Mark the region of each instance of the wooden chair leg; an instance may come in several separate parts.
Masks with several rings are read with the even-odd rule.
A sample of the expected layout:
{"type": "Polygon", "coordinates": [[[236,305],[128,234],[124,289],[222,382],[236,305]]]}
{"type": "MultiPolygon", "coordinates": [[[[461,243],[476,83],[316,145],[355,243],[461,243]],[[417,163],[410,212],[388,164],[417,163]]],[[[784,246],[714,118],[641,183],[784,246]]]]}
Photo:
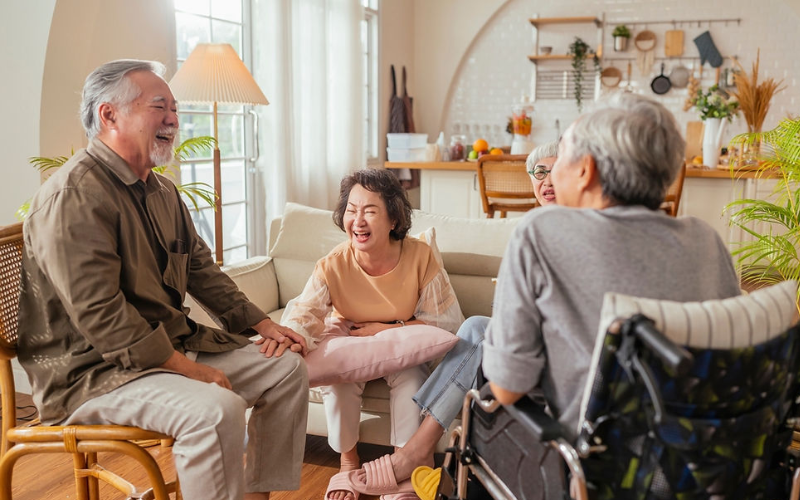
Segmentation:
{"type": "Polygon", "coordinates": [[[489,209],[487,212],[487,218],[490,219],[494,218],[494,211],[493,209],[489,209]]]}
{"type": "Polygon", "coordinates": [[[500,218],[502,219],[506,218],[507,212],[505,211],[500,211],[500,218]]]}
{"type": "Polygon", "coordinates": [[[78,471],[86,468],[88,460],[84,453],[74,452],[76,453],[72,453],[73,457],[73,467],[75,472],[75,476],[76,498],[79,500],[97,500],[95,499],[91,499],[89,483],[88,479],[84,476],[77,474],[78,471]]]}

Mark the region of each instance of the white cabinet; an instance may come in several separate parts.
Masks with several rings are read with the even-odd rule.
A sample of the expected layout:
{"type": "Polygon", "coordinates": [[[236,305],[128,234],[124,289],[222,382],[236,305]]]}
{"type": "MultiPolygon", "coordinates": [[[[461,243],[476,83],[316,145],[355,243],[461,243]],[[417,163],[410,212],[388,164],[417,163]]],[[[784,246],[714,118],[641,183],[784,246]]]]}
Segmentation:
{"type": "MultiPolygon", "coordinates": [[[[686,177],[680,204],[679,215],[696,217],[706,222],[715,229],[731,251],[739,247],[736,243],[753,240],[752,236],[741,228],[729,226],[730,216],[735,210],[723,211],[727,205],[737,199],[758,199],[774,201],[774,190],[778,179],[756,179],[752,178],[731,180],[715,178],[694,178],[686,177]]],[[[757,232],[762,234],[768,231],[766,224],[760,223],[751,227],[757,232]]]]}
{"type": "Polygon", "coordinates": [[[472,170],[449,170],[421,169],[420,174],[420,210],[427,212],[465,218],[484,218],[476,172],[472,170]]]}

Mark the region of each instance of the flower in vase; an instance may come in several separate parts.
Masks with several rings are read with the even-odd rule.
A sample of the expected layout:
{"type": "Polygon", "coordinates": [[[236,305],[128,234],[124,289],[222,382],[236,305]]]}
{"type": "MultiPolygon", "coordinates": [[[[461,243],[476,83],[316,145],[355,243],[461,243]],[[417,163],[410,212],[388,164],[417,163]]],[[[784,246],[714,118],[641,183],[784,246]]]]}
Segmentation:
{"type": "Polygon", "coordinates": [[[726,98],[719,90],[718,85],[713,85],[706,92],[701,88],[697,90],[697,93],[693,102],[694,106],[699,112],[702,120],[709,118],[725,118],[731,121],[733,117],[737,115],[739,110],[739,102],[734,99],[726,98]]]}

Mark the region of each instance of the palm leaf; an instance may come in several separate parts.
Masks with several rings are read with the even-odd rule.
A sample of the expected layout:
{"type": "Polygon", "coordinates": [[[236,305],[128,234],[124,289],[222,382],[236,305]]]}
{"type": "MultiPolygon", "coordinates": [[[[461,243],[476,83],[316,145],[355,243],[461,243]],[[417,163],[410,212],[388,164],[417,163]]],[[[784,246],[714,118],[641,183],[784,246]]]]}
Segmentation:
{"type": "Polygon", "coordinates": [[[58,156],[54,157],[29,157],[29,163],[40,172],[44,172],[51,169],[58,168],[68,161],[69,157],[65,156],[58,156]]]}
{"type": "MultiPolygon", "coordinates": [[[[756,177],[778,172],[778,180],[774,193],[774,201],[747,199],[736,200],[724,208],[730,215],[730,225],[741,229],[752,240],[737,243],[733,253],[742,272],[742,278],[765,284],[771,284],[783,280],[800,278],[800,258],[797,251],[800,246],[800,160],[800,118],[785,118],[775,129],[764,132],[739,134],[730,142],[741,148],[747,147],[756,152],[756,177]]],[[[734,157],[730,167],[733,174],[742,162],[740,157],[734,157]]]]}
{"type": "Polygon", "coordinates": [[[176,157],[180,162],[184,162],[192,156],[202,153],[214,148],[216,141],[212,136],[199,136],[186,139],[175,149],[176,157]]]}
{"type": "Polygon", "coordinates": [[[203,201],[207,205],[212,207],[216,212],[216,205],[215,203],[217,196],[212,186],[202,182],[194,182],[192,183],[188,183],[177,186],[178,191],[188,199],[196,210],[200,210],[198,199],[203,201]]]}

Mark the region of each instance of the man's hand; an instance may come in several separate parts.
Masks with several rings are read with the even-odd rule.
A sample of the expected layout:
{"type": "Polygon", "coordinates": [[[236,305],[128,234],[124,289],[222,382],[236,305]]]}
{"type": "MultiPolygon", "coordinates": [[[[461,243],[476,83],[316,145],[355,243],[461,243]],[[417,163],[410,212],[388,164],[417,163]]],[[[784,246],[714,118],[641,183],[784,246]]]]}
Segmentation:
{"type": "Polygon", "coordinates": [[[189,360],[186,356],[175,350],[172,355],[161,367],[183,375],[189,378],[200,381],[210,383],[214,383],[226,389],[232,390],[231,384],[227,377],[222,371],[206,365],[189,360]]]}
{"type": "Polygon", "coordinates": [[[291,329],[280,325],[269,319],[265,319],[251,327],[258,332],[261,337],[255,343],[261,346],[260,351],[267,357],[275,356],[280,357],[286,349],[299,353],[304,356],[308,353],[306,342],[302,336],[291,329]]]}

